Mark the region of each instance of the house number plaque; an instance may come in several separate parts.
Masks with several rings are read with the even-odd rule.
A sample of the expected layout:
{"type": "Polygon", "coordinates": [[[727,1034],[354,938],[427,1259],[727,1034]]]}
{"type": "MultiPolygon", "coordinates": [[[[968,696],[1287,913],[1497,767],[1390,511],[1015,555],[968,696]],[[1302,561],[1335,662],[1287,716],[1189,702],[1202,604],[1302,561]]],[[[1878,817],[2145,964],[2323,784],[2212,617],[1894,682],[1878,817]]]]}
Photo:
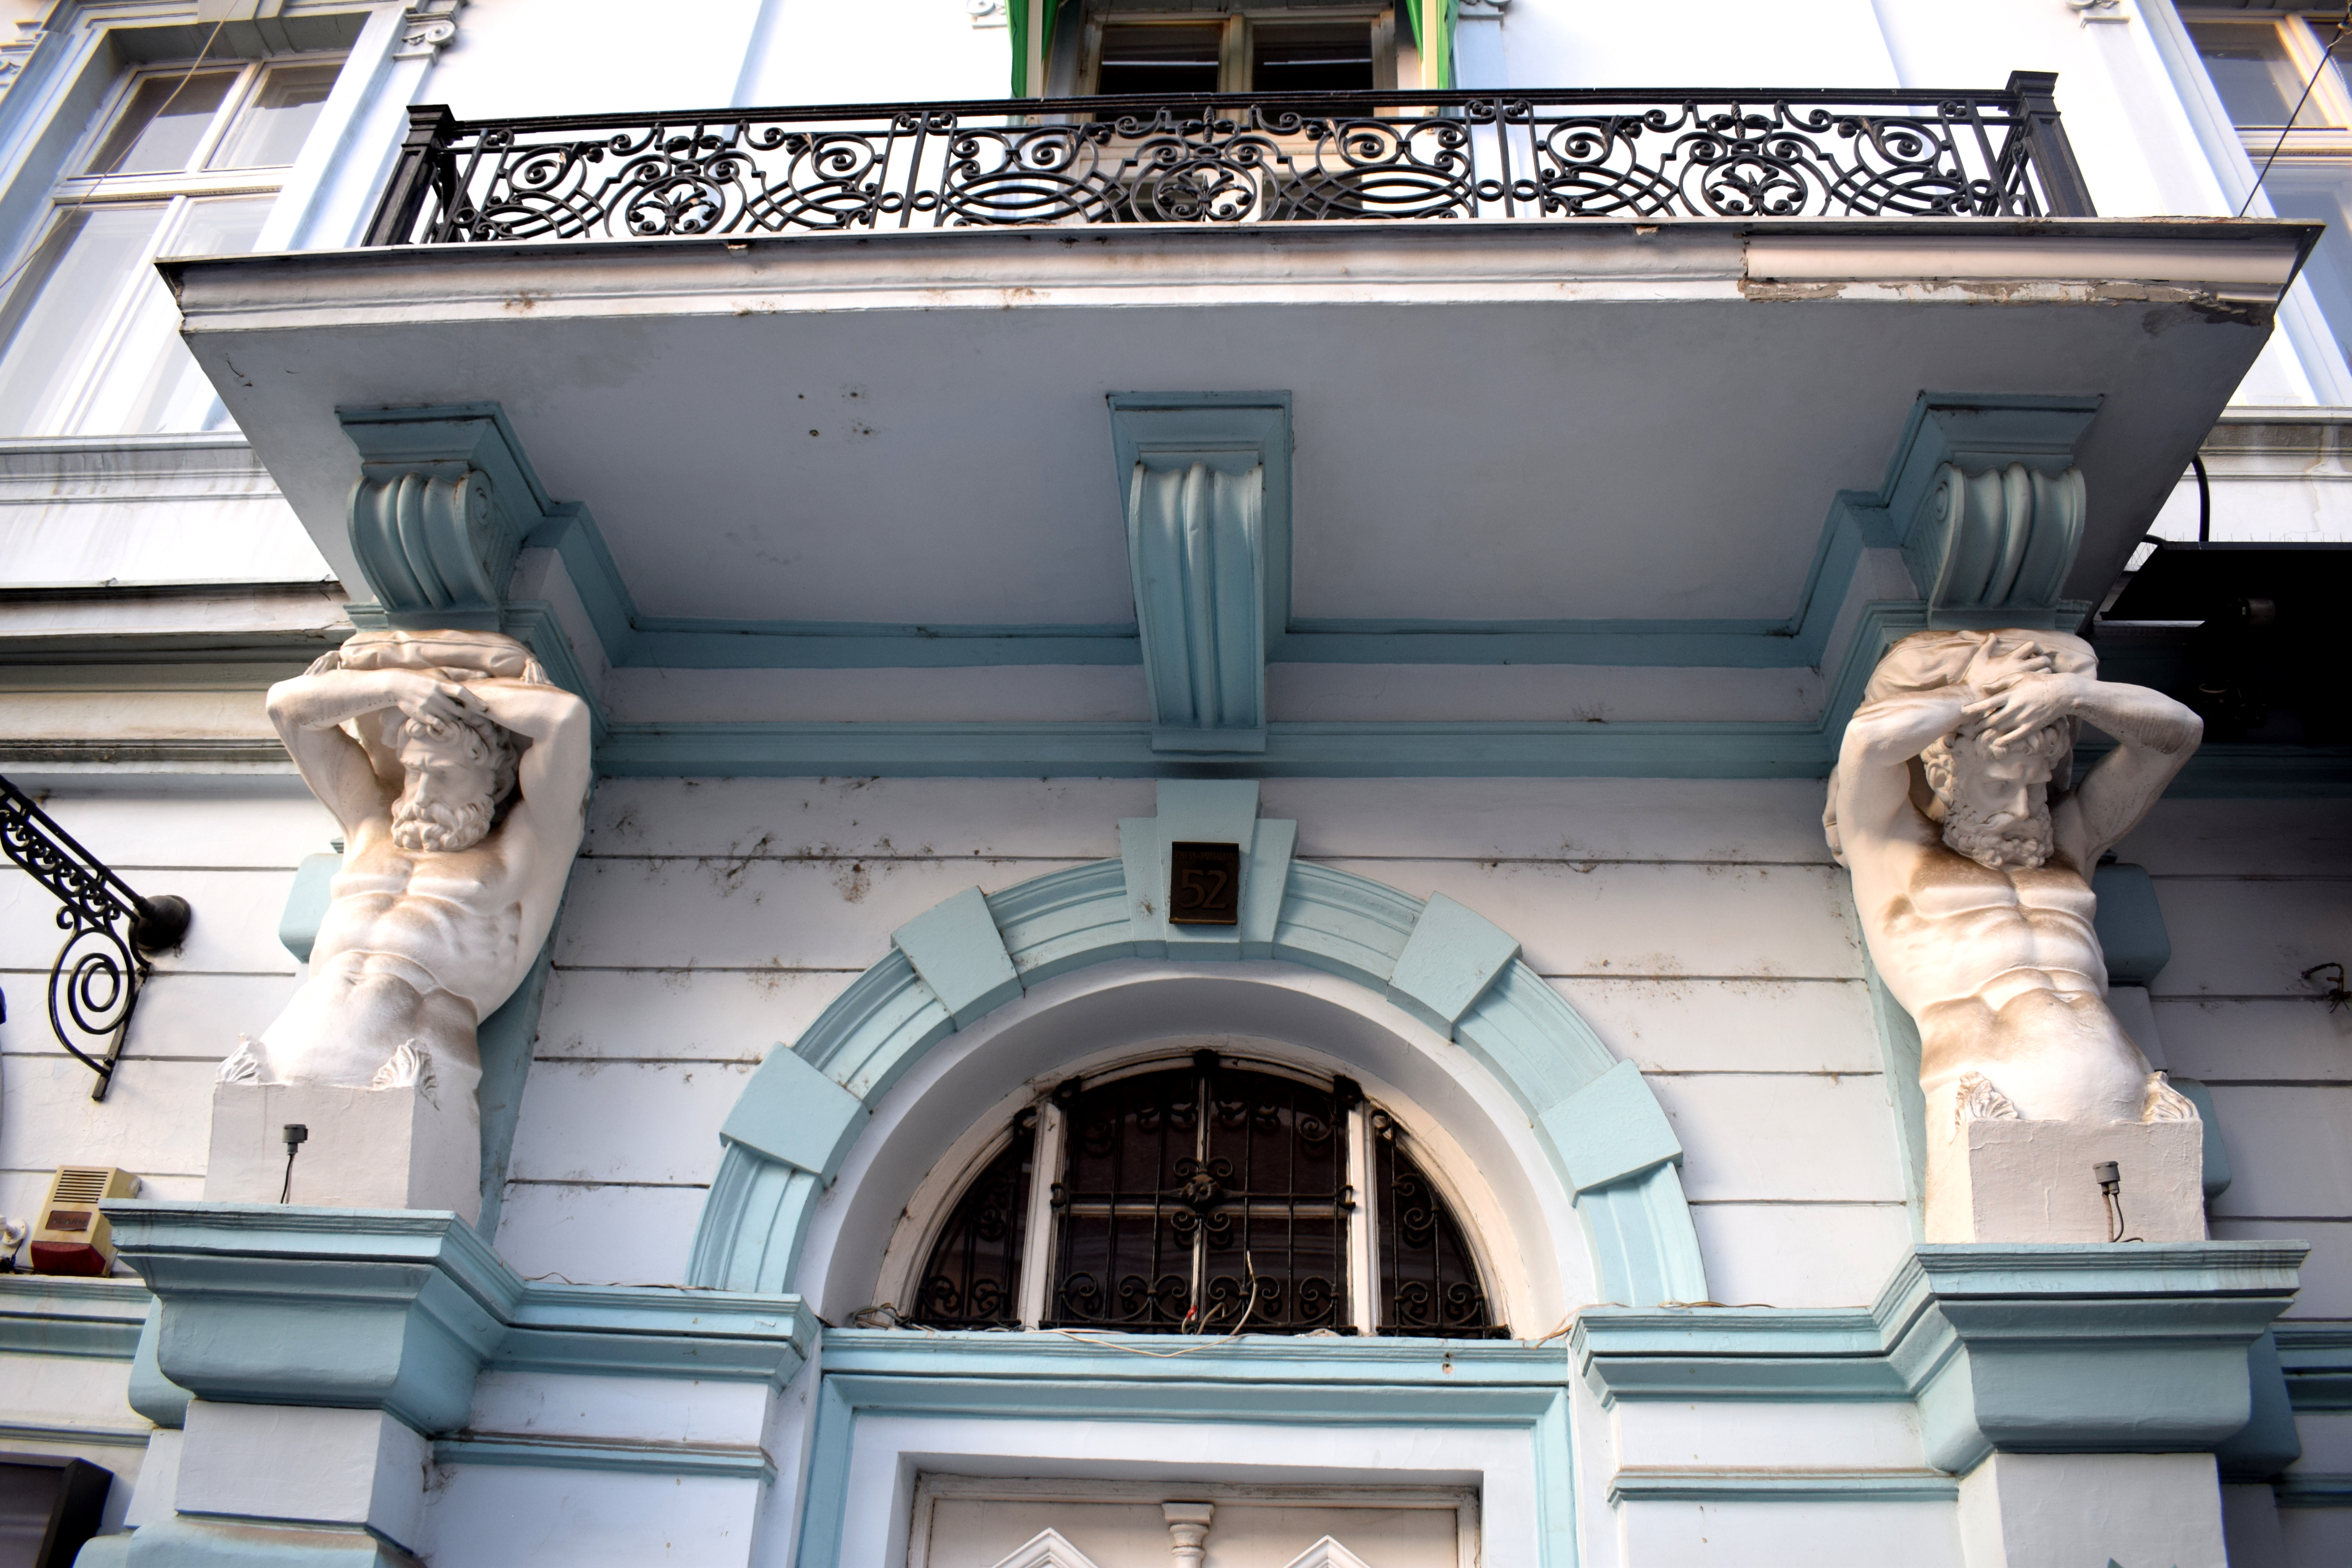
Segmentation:
{"type": "Polygon", "coordinates": [[[1170,921],[1174,924],[1237,925],[1241,851],[1235,843],[1171,842],[1171,879],[1168,906],[1170,921]]]}

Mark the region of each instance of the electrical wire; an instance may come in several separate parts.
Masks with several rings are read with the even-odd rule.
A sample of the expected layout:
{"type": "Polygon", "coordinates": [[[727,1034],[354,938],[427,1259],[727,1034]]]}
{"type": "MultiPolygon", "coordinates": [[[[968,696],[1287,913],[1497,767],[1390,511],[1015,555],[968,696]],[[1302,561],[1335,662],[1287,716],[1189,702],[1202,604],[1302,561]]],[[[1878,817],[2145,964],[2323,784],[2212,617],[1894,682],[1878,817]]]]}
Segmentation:
{"type": "MultiPolygon", "coordinates": [[[[39,231],[38,237],[5,275],[0,275],[0,300],[4,300],[22,273],[42,251],[48,237],[58,231],[62,224],[93,202],[93,195],[85,191],[66,203],[56,218],[39,231]]],[[[158,117],[173,104],[205,64],[226,21],[217,19],[194,60],[189,65],[156,112],[158,117]]]]}
{"type": "Polygon", "coordinates": [[[2321,74],[2326,70],[2332,59],[2334,48],[2352,28],[2352,0],[2347,0],[2347,9],[2321,50],[2321,58],[2281,130],[2278,140],[2264,161],[2236,216],[2245,216],[2275,160],[2282,151],[2321,74]]]}

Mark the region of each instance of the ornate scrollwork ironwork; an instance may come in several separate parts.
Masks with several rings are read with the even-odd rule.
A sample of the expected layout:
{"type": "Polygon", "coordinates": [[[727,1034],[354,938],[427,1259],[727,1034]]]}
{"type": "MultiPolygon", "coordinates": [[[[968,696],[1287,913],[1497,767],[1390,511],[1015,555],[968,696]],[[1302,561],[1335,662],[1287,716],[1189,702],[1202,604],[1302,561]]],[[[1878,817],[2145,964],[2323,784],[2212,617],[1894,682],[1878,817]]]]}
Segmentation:
{"type": "Polygon", "coordinates": [[[140,990],[151,972],[152,955],[178,945],[190,923],[189,905],[177,897],[142,898],[8,781],[0,777],[0,849],[58,900],[56,924],[68,934],[49,974],[47,995],[52,1032],[61,1047],[98,1075],[90,1098],[102,1101],[127,1034],[140,990]]]}
{"type": "Polygon", "coordinates": [[[2090,206],[2051,99],[2052,78],[2019,72],[2003,91],[1950,92],[1776,90],[1664,95],[1586,89],[1498,94],[1411,91],[1388,103],[1362,93],[1069,99],[457,122],[440,109],[421,110],[369,235],[371,244],[677,237],[908,228],[1412,219],[1915,217],[2089,216],[2090,206]]]}

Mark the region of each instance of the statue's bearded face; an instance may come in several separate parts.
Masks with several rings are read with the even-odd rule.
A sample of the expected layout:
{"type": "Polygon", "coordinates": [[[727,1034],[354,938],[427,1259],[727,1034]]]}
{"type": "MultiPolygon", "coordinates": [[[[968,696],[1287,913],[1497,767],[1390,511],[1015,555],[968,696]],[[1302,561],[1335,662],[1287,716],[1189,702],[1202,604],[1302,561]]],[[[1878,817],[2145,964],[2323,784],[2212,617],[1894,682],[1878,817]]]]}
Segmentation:
{"type": "Polygon", "coordinates": [[[396,732],[397,753],[404,771],[404,786],[392,809],[392,837],[396,846],[406,851],[459,851],[476,845],[487,835],[496,818],[500,774],[493,747],[467,724],[450,724],[437,734],[416,723],[403,723],[396,732]]]}
{"type": "Polygon", "coordinates": [[[1922,754],[1929,785],[1942,809],[1942,837],[1948,847],[1993,870],[2035,869],[2047,862],[2054,847],[2048,790],[2059,758],[2070,756],[2074,739],[2063,725],[2053,725],[2037,731],[2023,743],[1996,753],[1971,729],[1930,746],[1922,754]]]}

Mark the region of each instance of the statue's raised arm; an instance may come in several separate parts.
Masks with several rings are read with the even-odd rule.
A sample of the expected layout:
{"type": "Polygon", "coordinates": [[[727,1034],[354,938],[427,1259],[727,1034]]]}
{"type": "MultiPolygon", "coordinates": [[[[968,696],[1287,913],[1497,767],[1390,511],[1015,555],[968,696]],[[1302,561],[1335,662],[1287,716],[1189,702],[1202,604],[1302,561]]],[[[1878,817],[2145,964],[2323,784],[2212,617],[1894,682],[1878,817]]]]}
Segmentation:
{"type": "Polygon", "coordinates": [[[515,991],[547,937],[582,834],[591,776],[589,712],[580,699],[553,686],[519,642],[495,633],[361,633],[303,675],[271,688],[268,710],[307,782],[342,825],[348,847],[311,954],[311,974],[277,1022],[224,1065],[226,1080],[386,1086],[431,1077],[468,1101],[479,1069],[475,1028],[515,991]]]}
{"type": "Polygon", "coordinates": [[[1951,1142],[1971,1121],[2015,1121],[2101,1126],[2195,1119],[2192,1106],[2167,1085],[2109,1010],[2090,878],[2101,854],[2143,817],[2194,750],[2202,731],[2195,713],[2152,689],[2097,680],[2095,653],[2079,637],[2042,630],[1920,632],[1897,643],[1880,663],[1843,737],[1824,820],[1832,852],[1851,871],[1860,921],[1879,977],[1918,1025],[1928,1134],[1928,1239],[1992,1239],[1953,1228],[1950,1194],[1966,1187],[1951,1165],[1967,1152],[1951,1142]],[[2084,722],[2118,742],[2072,789],[2074,751],[2084,722]]]}

